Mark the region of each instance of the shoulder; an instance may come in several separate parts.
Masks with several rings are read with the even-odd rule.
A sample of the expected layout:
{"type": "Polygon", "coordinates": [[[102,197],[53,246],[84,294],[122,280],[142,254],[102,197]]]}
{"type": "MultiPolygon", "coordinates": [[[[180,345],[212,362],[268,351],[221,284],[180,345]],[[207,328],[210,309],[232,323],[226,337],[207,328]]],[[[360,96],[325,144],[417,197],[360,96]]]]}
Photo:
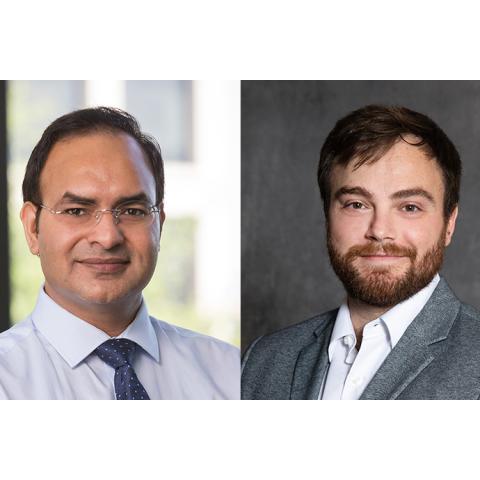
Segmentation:
{"type": "Polygon", "coordinates": [[[316,340],[331,335],[332,328],[338,311],[337,309],[315,316],[300,323],[293,325],[271,334],[256,339],[249,347],[243,355],[242,364],[242,375],[245,380],[251,376],[257,377],[259,370],[265,371],[270,370],[277,372],[281,370],[292,370],[302,349],[316,340]]]}
{"type": "Polygon", "coordinates": [[[312,340],[313,336],[320,336],[329,331],[328,326],[334,325],[333,324],[339,309],[335,309],[310,318],[304,321],[285,328],[271,334],[257,338],[250,346],[246,352],[244,358],[244,363],[254,350],[257,354],[261,352],[269,356],[277,352],[283,355],[296,352],[312,340]]]}
{"type": "Polygon", "coordinates": [[[290,390],[295,370],[299,356],[306,346],[316,345],[315,351],[319,351],[320,347],[328,341],[338,310],[333,310],[317,316],[258,339],[254,341],[244,355],[242,365],[242,397],[246,399],[285,399],[290,398],[290,390]]]}
{"type": "Polygon", "coordinates": [[[460,302],[461,304],[459,315],[480,325],[480,311],[471,305],[460,302]]]}
{"type": "MultiPolygon", "coordinates": [[[[471,338],[469,339],[476,342],[480,341],[480,311],[471,305],[464,303],[457,297],[443,277],[442,277],[430,300],[433,305],[430,309],[429,313],[431,317],[437,317],[452,318],[449,322],[454,332],[460,333],[471,338]]],[[[435,318],[433,321],[435,325],[439,321],[435,318]]]]}
{"type": "Polygon", "coordinates": [[[27,398],[26,392],[35,380],[32,376],[32,372],[44,363],[43,351],[33,323],[30,317],[29,317],[0,334],[0,399],[15,398],[27,398]]]}
{"type": "Polygon", "coordinates": [[[480,342],[480,312],[476,308],[471,305],[460,302],[460,308],[458,314],[456,325],[457,329],[461,329],[463,334],[469,337],[470,340],[476,343],[480,342]]]}
{"type": "Polygon", "coordinates": [[[167,342],[173,347],[177,349],[186,349],[192,351],[201,351],[214,355],[216,354],[220,356],[224,355],[229,356],[235,356],[238,360],[239,356],[239,349],[228,343],[213,337],[172,324],[155,318],[150,316],[151,322],[156,332],[160,342],[167,342]]]}
{"type": "Polygon", "coordinates": [[[166,370],[173,372],[182,372],[180,376],[175,380],[180,383],[189,383],[182,388],[190,389],[195,384],[196,398],[240,399],[240,353],[238,348],[218,339],[150,317],[153,326],[155,330],[159,346],[161,362],[166,370]]]}
{"type": "Polygon", "coordinates": [[[20,350],[26,348],[31,340],[34,339],[34,326],[30,316],[0,334],[0,359],[4,359],[20,350]]]}

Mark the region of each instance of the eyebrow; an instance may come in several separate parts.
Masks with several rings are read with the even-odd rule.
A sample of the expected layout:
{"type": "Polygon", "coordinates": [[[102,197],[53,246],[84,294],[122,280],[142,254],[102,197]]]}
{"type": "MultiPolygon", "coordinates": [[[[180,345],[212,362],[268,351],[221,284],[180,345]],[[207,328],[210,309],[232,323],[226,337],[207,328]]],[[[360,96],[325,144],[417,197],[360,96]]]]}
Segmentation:
{"type": "MultiPolygon", "coordinates": [[[[116,206],[134,203],[147,203],[152,204],[152,203],[148,196],[144,192],[140,192],[130,196],[124,196],[119,198],[115,201],[114,206],[116,206]]],[[[85,197],[68,191],[62,195],[62,201],[68,201],[85,205],[93,205],[97,204],[97,199],[85,197]]]]}
{"type": "Polygon", "coordinates": [[[81,196],[68,191],[63,194],[61,201],[70,201],[76,203],[89,205],[87,204],[95,204],[96,200],[94,199],[81,196]]]}
{"type": "Polygon", "coordinates": [[[389,197],[392,199],[402,199],[417,196],[421,196],[429,201],[433,204],[435,204],[435,201],[432,195],[427,191],[421,188],[414,188],[412,189],[407,189],[396,192],[389,197]]]}
{"type": "Polygon", "coordinates": [[[366,189],[362,187],[350,187],[344,186],[339,189],[335,192],[334,197],[335,199],[339,199],[341,196],[350,194],[351,195],[360,195],[366,198],[370,199],[374,196],[371,192],[366,189]]]}
{"type": "MultiPolygon", "coordinates": [[[[390,195],[389,199],[403,199],[412,197],[416,196],[420,196],[435,204],[435,201],[431,193],[422,188],[417,187],[417,188],[406,189],[398,191],[390,195]]],[[[337,199],[344,195],[360,195],[368,199],[372,199],[373,195],[370,191],[362,187],[357,186],[353,187],[344,186],[337,190],[334,195],[334,198],[337,199]]]]}
{"type": "Polygon", "coordinates": [[[136,203],[147,203],[151,205],[153,205],[153,203],[150,199],[145,193],[141,192],[138,193],[134,195],[130,196],[128,196],[120,197],[115,203],[116,206],[125,204],[136,203]]]}

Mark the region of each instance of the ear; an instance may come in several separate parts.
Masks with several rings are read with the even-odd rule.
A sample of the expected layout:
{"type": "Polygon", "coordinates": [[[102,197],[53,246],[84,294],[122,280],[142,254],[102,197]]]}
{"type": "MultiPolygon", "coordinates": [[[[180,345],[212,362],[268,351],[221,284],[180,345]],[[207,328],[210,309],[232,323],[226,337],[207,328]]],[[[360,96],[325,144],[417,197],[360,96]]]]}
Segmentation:
{"type": "Polygon", "coordinates": [[[38,234],[36,224],[36,214],[38,207],[31,202],[25,202],[20,212],[20,218],[22,222],[26,239],[29,246],[30,251],[35,255],[39,255],[38,234]]]}
{"type": "Polygon", "coordinates": [[[166,216],[165,214],[163,202],[162,202],[159,207],[159,211],[160,227],[160,231],[162,231],[163,224],[165,220],[166,216]]]}
{"type": "Polygon", "coordinates": [[[445,242],[445,246],[448,246],[451,242],[452,237],[455,229],[456,221],[458,214],[458,206],[456,206],[454,210],[452,212],[447,222],[446,229],[445,242]]]}
{"type": "MultiPolygon", "coordinates": [[[[165,214],[163,206],[163,201],[159,206],[159,210],[160,230],[160,237],[162,232],[163,227],[163,223],[164,223],[166,215],[165,214]]],[[[157,252],[160,252],[160,238],[159,236],[157,248],[157,252]]]]}

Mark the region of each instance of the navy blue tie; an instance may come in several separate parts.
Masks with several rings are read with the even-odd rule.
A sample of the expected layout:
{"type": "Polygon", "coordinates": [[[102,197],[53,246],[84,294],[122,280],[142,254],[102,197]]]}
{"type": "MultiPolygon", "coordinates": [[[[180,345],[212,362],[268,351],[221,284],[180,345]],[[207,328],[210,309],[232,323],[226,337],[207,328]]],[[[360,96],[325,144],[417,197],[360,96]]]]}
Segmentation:
{"type": "Polygon", "coordinates": [[[139,380],[131,364],[136,347],[136,343],[127,339],[122,338],[120,339],[112,339],[105,342],[98,347],[94,352],[106,363],[115,369],[114,383],[116,398],[118,400],[148,400],[150,399],[145,389],[139,380]]]}

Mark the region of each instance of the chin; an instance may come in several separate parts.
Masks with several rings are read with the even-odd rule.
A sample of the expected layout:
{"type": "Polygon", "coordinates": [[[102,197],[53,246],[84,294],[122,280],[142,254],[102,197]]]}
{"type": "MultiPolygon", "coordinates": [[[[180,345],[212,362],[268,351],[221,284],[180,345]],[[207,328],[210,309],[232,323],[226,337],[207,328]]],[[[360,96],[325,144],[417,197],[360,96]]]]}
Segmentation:
{"type": "Polygon", "coordinates": [[[83,302],[98,305],[105,305],[114,304],[119,302],[132,295],[135,292],[131,289],[120,289],[110,288],[103,286],[95,291],[90,290],[87,292],[78,292],[78,296],[82,299],[83,302]]]}
{"type": "Polygon", "coordinates": [[[378,266],[373,266],[369,268],[357,268],[357,272],[361,278],[367,279],[370,277],[381,277],[387,279],[391,279],[392,281],[399,280],[407,274],[408,268],[404,267],[378,266]]]}

